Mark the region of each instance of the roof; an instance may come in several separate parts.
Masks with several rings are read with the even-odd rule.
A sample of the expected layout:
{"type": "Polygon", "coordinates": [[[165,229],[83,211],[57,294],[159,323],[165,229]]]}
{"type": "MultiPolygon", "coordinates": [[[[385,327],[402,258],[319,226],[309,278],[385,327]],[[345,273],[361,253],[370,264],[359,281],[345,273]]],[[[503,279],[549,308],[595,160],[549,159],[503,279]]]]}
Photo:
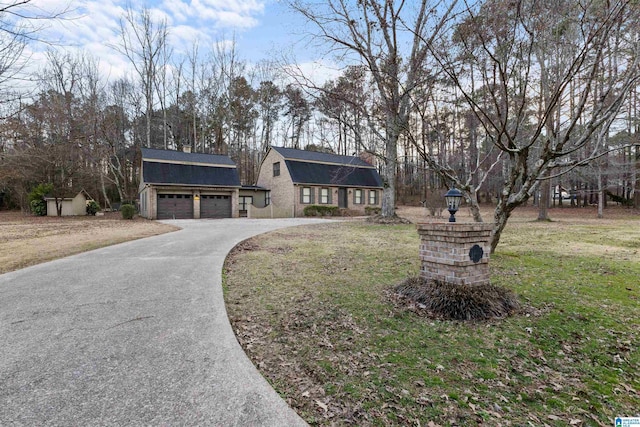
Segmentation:
{"type": "Polygon", "coordinates": [[[294,183],[301,184],[312,184],[342,186],[365,187],[382,187],[382,181],[377,171],[373,168],[367,168],[342,165],[315,163],[287,160],[285,162],[287,166],[294,183]]]}
{"type": "Polygon", "coordinates": [[[197,153],[186,153],[178,151],[142,148],[143,168],[143,182],[149,184],[209,186],[240,187],[240,182],[235,163],[228,156],[197,153]]]}
{"type": "Polygon", "coordinates": [[[241,189],[246,190],[266,191],[270,191],[269,190],[263,187],[255,185],[242,185],[241,189]]]}
{"type": "Polygon", "coordinates": [[[187,153],[179,151],[154,149],[148,148],[142,148],[142,160],[153,160],[184,163],[193,163],[215,165],[222,165],[235,167],[235,164],[228,156],[198,153],[187,153]]]}
{"type": "Polygon", "coordinates": [[[346,156],[280,147],[270,147],[283,156],[290,175],[295,184],[308,184],[339,186],[383,188],[382,181],[376,169],[370,164],[358,157],[352,156],[346,156]]]}
{"type": "MultiPolygon", "coordinates": [[[[92,200],[91,196],[83,189],[79,190],[81,191],[75,192],[67,192],[61,196],[57,197],[58,200],[71,200],[78,196],[79,194],[83,194],[87,200],[92,200]]],[[[51,194],[47,194],[43,197],[45,201],[46,200],[55,200],[57,196],[55,196],[51,194]]]]}
{"type": "Polygon", "coordinates": [[[373,168],[373,166],[360,158],[355,156],[347,156],[296,149],[272,146],[271,148],[278,152],[280,154],[287,160],[296,160],[310,162],[315,162],[331,164],[346,165],[373,168]]]}
{"type": "Polygon", "coordinates": [[[187,185],[212,186],[221,186],[240,187],[240,182],[236,167],[219,167],[184,164],[164,163],[145,160],[143,167],[143,183],[152,184],[187,185]]]}

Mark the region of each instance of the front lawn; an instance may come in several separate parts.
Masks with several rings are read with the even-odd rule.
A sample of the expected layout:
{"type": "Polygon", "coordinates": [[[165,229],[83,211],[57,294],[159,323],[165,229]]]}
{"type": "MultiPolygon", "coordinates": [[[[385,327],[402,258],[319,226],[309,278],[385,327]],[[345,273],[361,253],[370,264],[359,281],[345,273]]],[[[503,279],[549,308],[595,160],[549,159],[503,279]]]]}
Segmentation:
{"type": "Polygon", "coordinates": [[[640,416],[640,357],[636,346],[640,339],[640,254],[640,222],[637,217],[625,220],[544,223],[516,221],[509,225],[491,263],[493,284],[504,286],[518,294],[524,309],[514,317],[486,322],[464,323],[424,318],[393,304],[388,290],[407,277],[418,274],[418,237],[414,226],[379,226],[353,222],[293,228],[270,233],[242,243],[227,261],[224,286],[229,315],[241,345],[263,374],[296,411],[311,425],[583,425],[612,425],[616,416],[640,416]]]}

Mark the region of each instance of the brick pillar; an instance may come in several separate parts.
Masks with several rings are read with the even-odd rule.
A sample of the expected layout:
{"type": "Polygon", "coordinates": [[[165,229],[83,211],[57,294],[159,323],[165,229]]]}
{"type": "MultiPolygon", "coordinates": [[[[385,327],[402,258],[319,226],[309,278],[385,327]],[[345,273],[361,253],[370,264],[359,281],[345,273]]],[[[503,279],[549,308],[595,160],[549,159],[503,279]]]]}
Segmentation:
{"type": "Polygon", "coordinates": [[[484,223],[422,223],[417,225],[417,231],[421,238],[420,249],[421,269],[420,276],[427,279],[441,281],[450,283],[476,285],[490,283],[489,264],[490,245],[489,241],[493,225],[484,223]]]}

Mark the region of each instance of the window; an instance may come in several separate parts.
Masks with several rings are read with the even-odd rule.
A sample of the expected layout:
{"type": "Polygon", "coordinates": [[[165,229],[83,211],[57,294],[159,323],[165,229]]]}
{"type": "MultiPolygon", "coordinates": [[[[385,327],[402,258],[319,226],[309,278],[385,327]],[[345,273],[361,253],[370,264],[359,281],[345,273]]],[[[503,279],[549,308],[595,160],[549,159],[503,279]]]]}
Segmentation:
{"type": "Polygon", "coordinates": [[[331,192],[329,188],[322,188],[320,189],[320,193],[319,200],[320,204],[328,204],[332,203],[331,192]]]}
{"type": "Polygon", "coordinates": [[[378,203],[378,201],[377,190],[369,190],[369,204],[372,205],[377,205],[378,203]]]}
{"type": "Polygon", "coordinates": [[[301,187],[301,195],[300,202],[303,204],[310,204],[314,203],[314,193],[312,188],[308,187],[301,187]]]}
{"type": "Polygon", "coordinates": [[[239,199],[239,210],[242,211],[247,211],[249,205],[253,204],[253,197],[251,196],[240,196],[239,199]]]}
{"type": "Polygon", "coordinates": [[[363,190],[359,189],[355,189],[354,192],[354,204],[362,204],[363,202],[363,190]]]}
{"type": "Polygon", "coordinates": [[[275,177],[280,175],[280,162],[277,162],[273,163],[273,176],[275,177]]]}
{"type": "Polygon", "coordinates": [[[265,194],[265,206],[269,206],[271,203],[271,196],[270,191],[267,191],[265,194]]]}

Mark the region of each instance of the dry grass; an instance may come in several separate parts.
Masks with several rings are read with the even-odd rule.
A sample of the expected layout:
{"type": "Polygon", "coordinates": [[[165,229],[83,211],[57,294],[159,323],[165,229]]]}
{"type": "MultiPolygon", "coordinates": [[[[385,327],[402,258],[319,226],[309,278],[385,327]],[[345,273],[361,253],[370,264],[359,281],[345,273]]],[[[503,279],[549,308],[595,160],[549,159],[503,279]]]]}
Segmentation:
{"type": "Polygon", "coordinates": [[[176,230],[176,227],[138,218],[132,221],[121,220],[119,213],[112,213],[104,216],[92,217],[43,217],[25,216],[18,212],[0,212],[0,274],[78,253],[131,240],[152,236],[176,230]]]}
{"type": "MultiPolygon", "coordinates": [[[[640,238],[640,217],[635,211],[611,209],[605,212],[606,220],[597,220],[593,209],[552,209],[552,222],[538,223],[534,209],[518,210],[505,230],[502,241],[491,260],[492,283],[514,292],[524,307],[515,317],[477,322],[444,321],[388,300],[390,288],[419,272],[418,236],[413,225],[373,225],[353,221],[282,230],[249,240],[227,259],[225,285],[227,310],[240,343],[262,373],[294,409],[311,425],[328,426],[344,425],[373,426],[387,425],[588,426],[609,425],[616,415],[636,415],[640,404],[640,352],[635,344],[640,337],[639,315],[640,263],[633,257],[640,238]]],[[[398,214],[416,221],[426,221],[421,208],[400,208],[398,214]]]]}
{"type": "MultiPolygon", "coordinates": [[[[537,222],[538,210],[533,207],[517,208],[509,220],[506,231],[501,238],[497,252],[521,251],[524,246],[530,251],[568,254],[576,256],[595,256],[611,259],[615,258],[629,261],[640,262],[640,229],[638,225],[640,211],[619,207],[611,207],[605,210],[604,219],[598,219],[596,207],[576,208],[569,207],[550,209],[549,214],[552,221],[544,222],[537,222]],[[565,237],[568,232],[571,238],[565,237]]],[[[420,207],[400,207],[397,214],[415,223],[437,221],[444,219],[429,217],[425,209],[420,207]]],[[[468,209],[462,209],[455,217],[461,222],[472,222],[472,218],[468,209]]],[[[488,207],[482,207],[482,217],[486,223],[492,220],[493,210],[488,207]]]]}

